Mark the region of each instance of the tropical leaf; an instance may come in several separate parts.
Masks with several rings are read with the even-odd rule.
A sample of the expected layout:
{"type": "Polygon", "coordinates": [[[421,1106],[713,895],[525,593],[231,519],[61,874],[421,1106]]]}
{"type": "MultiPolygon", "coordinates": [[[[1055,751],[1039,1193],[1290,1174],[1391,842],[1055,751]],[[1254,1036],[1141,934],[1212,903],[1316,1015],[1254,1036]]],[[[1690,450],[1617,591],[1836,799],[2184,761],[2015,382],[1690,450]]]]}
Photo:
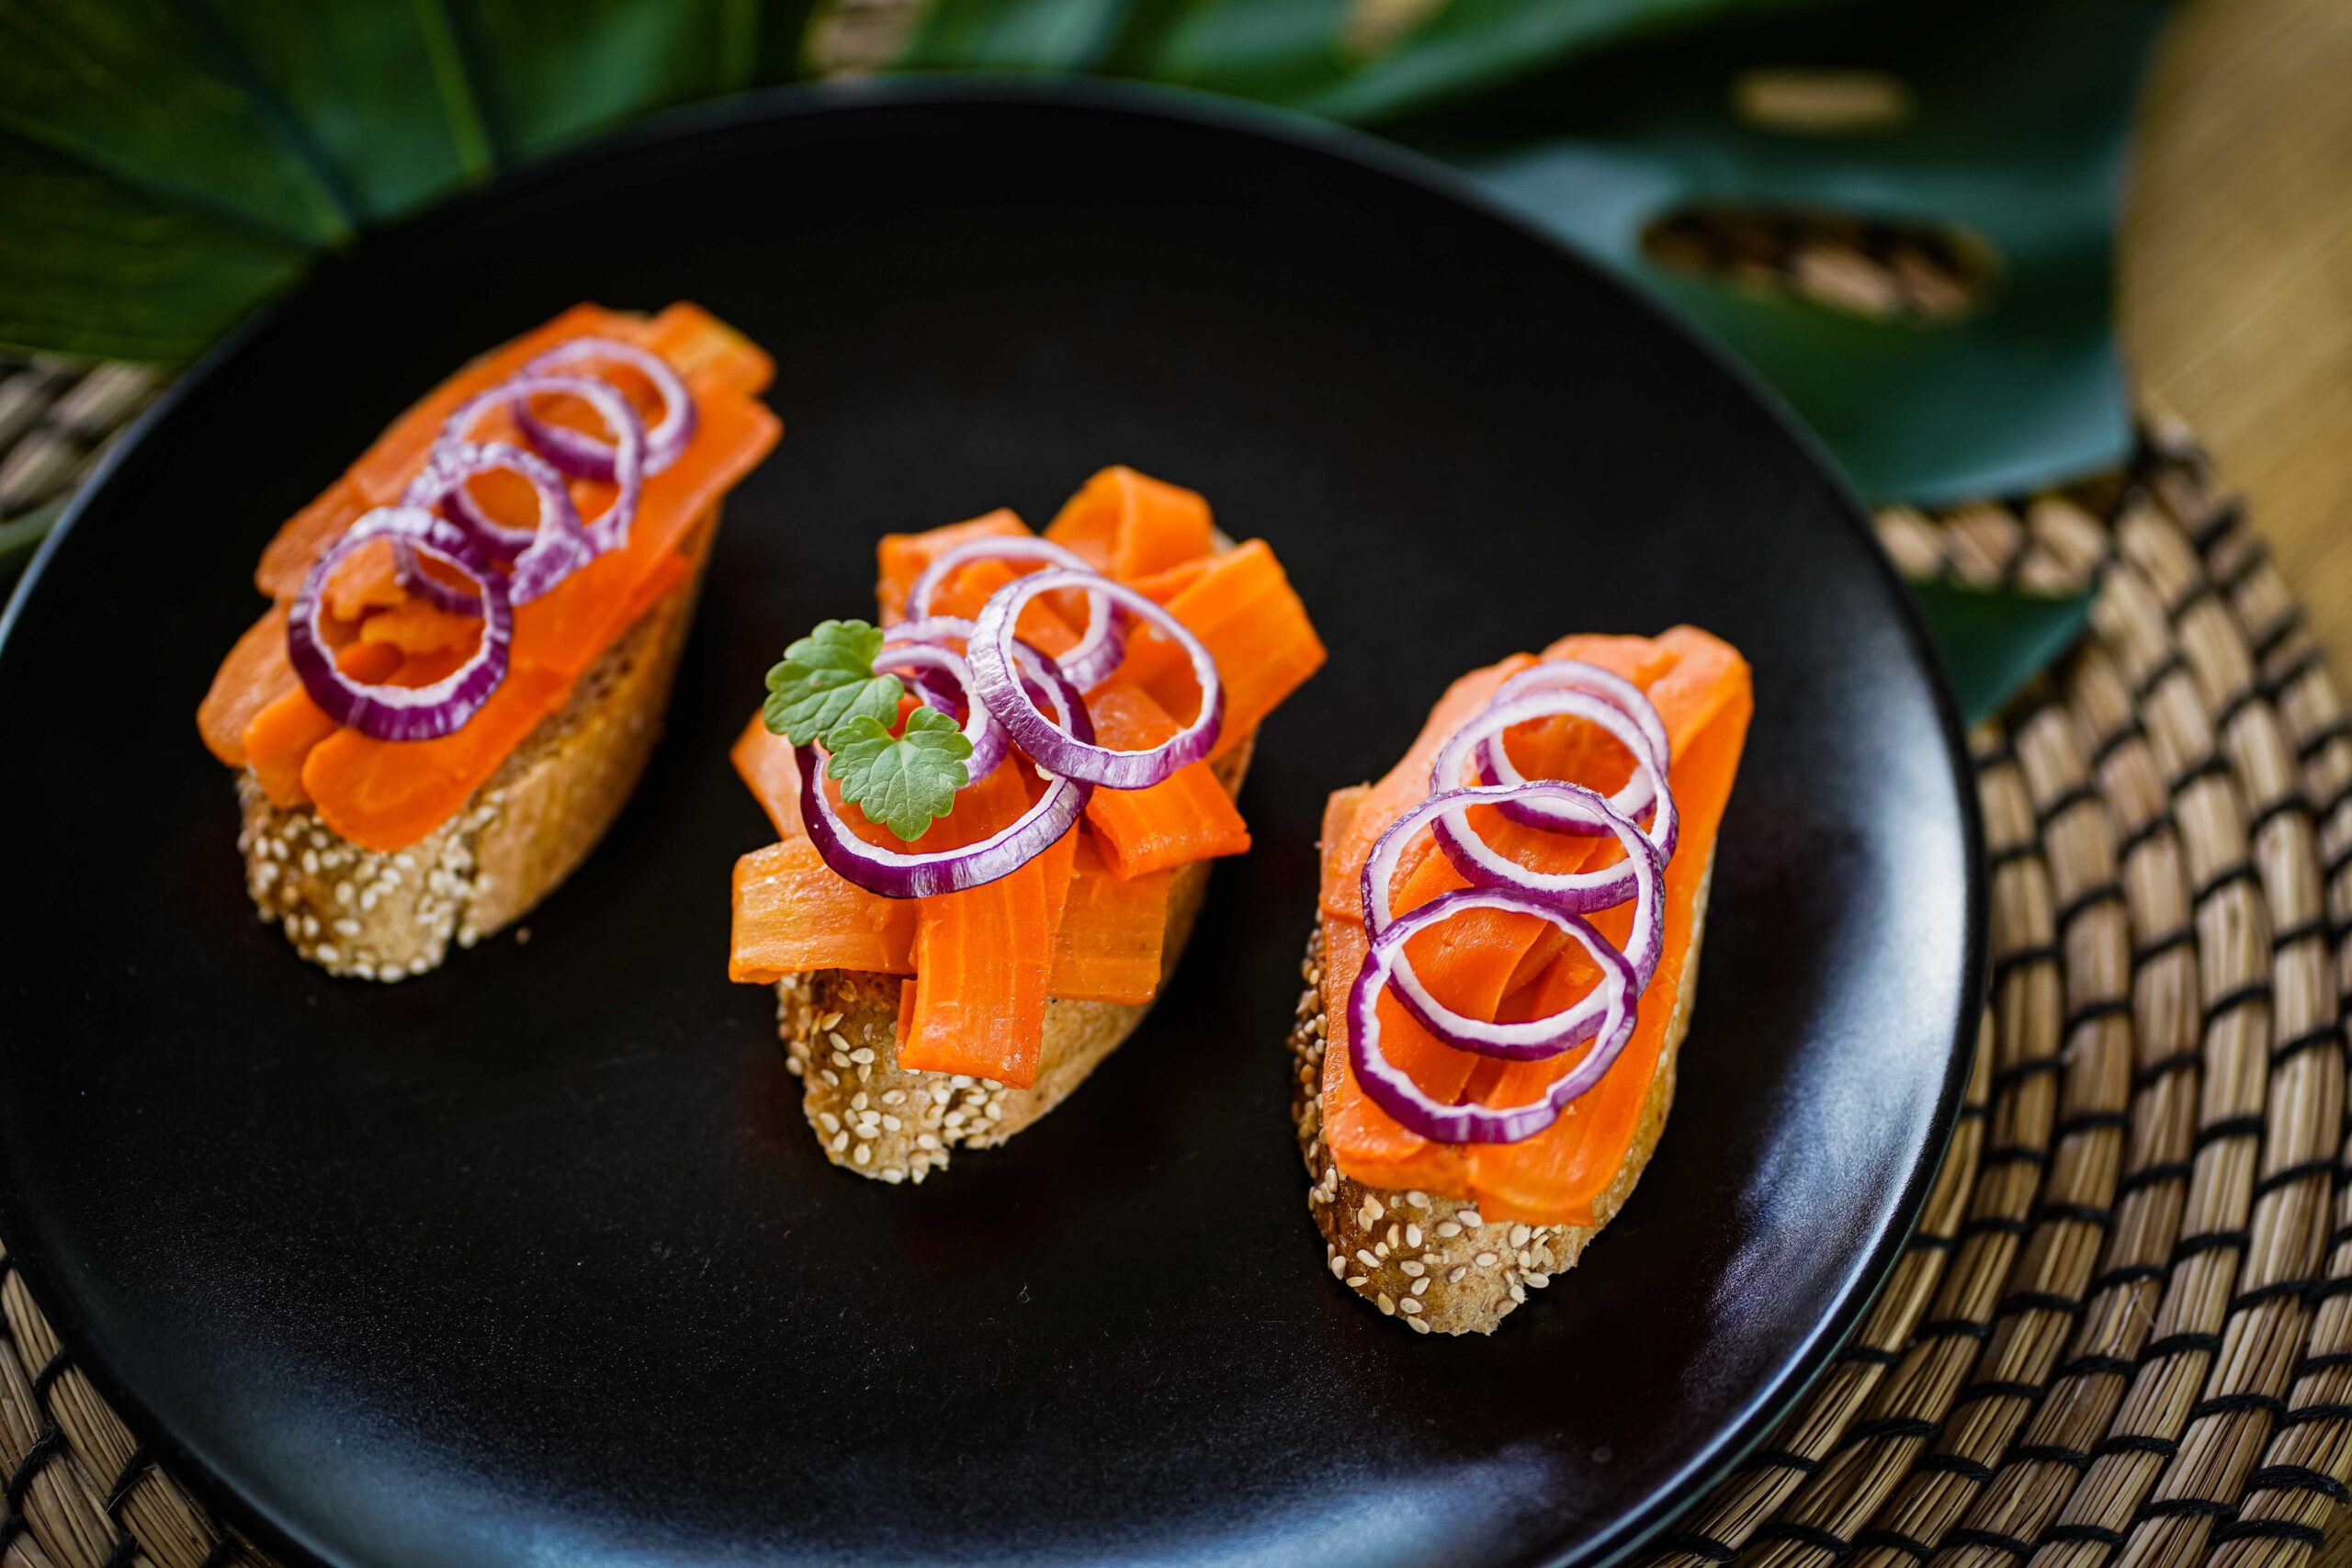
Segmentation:
{"type": "Polygon", "coordinates": [[[220,29],[307,134],[362,219],[379,222],[492,171],[496,162],[477,91],[461,51],[449,6],[441,0],[414,0],[403,5],[320,5],[317,0],[238,0],[215,9],[220,29]]]}
{"type": "MultiPolygon", "coordinates": [[[[311,245],[340,244],[352,231],[351,217],[327,175],[243,59],[189,7],[165,0],[15,0],[0,8],[0,131],[147,193],[160,205],[209,210],[311,245]]],[[[14,221],[39,209],[16,209],[14,221]]]]}
{"type": "Polygon", "coordinates": [[[2030,682],[2071,649],[2087,628],[2095,592],[2088,591],[2069,597],[2052,597],[2015,592],[1971,589],[1940,580],[1918,580],[1910,585],[1966,723],[1973,725],[1995,716],[2030,682]]]}
{"type": "Polygon", "coordinates": [[[194,356],[258,302],[299,276],[312,253],[300,243],[193,204],[161,200],[72,160],[0,136],[0,212],[12,216],[0,225],[0,347],[170,364],[194,356]]]}

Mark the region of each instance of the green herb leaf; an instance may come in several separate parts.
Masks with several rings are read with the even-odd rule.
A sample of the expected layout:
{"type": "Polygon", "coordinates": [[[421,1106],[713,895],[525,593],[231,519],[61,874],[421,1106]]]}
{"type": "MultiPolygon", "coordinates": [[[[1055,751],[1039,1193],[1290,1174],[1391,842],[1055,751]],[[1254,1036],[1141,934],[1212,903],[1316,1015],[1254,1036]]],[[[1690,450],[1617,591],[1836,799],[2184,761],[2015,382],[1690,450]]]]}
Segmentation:
{"type": "Polygon", "coordinates": [[[881,721],[865,714],[853,717],[831,731],[830,775],[841,782],[842,797],[858,805],[868,819],[881,822],[901,840],[913,840],[953,809],[956,793],[968,782],[967,759],[973,747],[951,717],[927,706],[910,710],[902,734],[894,738],[881,721]]]}
{"type": "Polygon", "coordinates": [[[2024,686],[2074,646],[2087,627],[2094,593],[2088,591],[2064,598],[2007,591],[1971,589],[1942,581],[1915,580],[1910,586],[1967,723],[1973,725],[1996,714],[2024,686]]]}
{"type": "Polygon", "coordinates": [[[810,636],[797,640],[786,648],[784,661],[768,671],[763,713],[767,728],[801,745],[820,740],[830,750],[838,750],[833,739],[849,721],[864,717],[883,728],[895,720],[903,685],[895,676],[876,675],[872,663],[883,646],[884,634],[867,622],[854,620],[821,622],[810,636]]]}

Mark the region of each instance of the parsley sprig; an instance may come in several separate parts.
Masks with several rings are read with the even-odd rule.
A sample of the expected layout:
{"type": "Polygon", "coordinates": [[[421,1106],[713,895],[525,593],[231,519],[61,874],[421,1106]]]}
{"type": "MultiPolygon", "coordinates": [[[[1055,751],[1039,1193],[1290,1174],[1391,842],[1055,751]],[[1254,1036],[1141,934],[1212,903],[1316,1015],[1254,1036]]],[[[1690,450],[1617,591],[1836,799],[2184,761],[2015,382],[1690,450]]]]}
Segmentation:
{"type": "Polygon", "coordinates": [[[883,631],[862,620],[828,620],[786,649],[784,660],[768,671],[763,715],[767,728],[799,744],[819,743],[831,755],[826,773],[842,784],[842,795],[903,840],[916,840],[937,819],[952,812],[956,793],[967,784],[970,743],[952,718],[927,706],[912,708],[899,733],[892,731],[905,686],[896,675],[876,673],[873,664],[885,641],[883,631]]]}

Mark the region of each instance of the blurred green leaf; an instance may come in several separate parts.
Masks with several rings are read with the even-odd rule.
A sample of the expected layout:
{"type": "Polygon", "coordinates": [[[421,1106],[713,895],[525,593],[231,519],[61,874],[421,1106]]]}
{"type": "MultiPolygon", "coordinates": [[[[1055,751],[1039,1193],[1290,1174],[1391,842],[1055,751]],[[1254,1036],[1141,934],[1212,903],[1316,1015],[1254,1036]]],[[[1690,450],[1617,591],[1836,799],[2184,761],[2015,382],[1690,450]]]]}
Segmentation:
{"type": "Polygon", "coordinates": [[[159,199],[65,158],[0,137],[0,210],[13,217],[0,225],[0,348],[167,363],[191,358],[264,298],[299,277],[311,253],[299,243],[198,207],[159,199]],[[37,223],[14,217],[38,213],[37,223]]]}
{"type": "Polygon", "coordinates": [[[161,203],[208,209],[312,244],[339,244],[352,232],[349,214],[295,126],[264,92],[247,62],[190,8],[169,0],[17,0],[0,8],[0,130],[151,194],[161,203]]]}
{"type": "Polygon", "coordinates": [[[1078,71],[1100,68],[1132,7],[1124,0],[936,0],[925,11],[904,51],[893,63],[902,69],[951,68],[1009,71],[1078,71]]]}
{"type": "Polygon", "coordinates": [[[2095,593],[2089,590],[2070,597],[2052,597],[2014,592],[1971,589],[1939,580],[1917,580],[1910,585],[1967,724],[1973,725],[1994,716],[2034,678],[2071,649],[2087,628],[2095,593]]]}
{"type": "Polygon", "coordinates": [[[353,205],[364,219],[379,221],[459,184],[487,176],[495,163],[480,104],[445,0],[416,0],[401,5],[322,6],[317,0],[237,0],[215,10],[220,27],[340,176],[353,205]]]}

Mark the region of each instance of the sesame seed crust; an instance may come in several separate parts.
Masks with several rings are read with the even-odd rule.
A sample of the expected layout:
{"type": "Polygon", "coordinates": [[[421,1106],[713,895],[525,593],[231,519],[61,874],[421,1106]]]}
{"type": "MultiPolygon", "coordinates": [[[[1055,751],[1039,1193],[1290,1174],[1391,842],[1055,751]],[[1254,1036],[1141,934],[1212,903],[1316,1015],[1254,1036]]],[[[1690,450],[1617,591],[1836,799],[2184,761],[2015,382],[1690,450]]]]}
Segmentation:
{"type": "MultiPolygon", "coordinates": [[[[1322,1135],[1321,1097],[1328,1025],[1322,1004],[1322,926],[1318,918],[1301,970],[1304,986],[1287,1040],[1294,1061],[1292,1118],[1308,1180],[1307,1207],[1325,1242],[1326,1266],[1336,1280],[1418,1334],[1489,1334],[1534,1291],[1577,1264],[1589,1244],[1621,1209],[1647,1164],[1670,1110],[1697,962],[1686,963],[1659,1069],[1645,1101],[1632,1145],[1611,1185],[1593,1204],[1596,1222],[1590,1225],[1537,1224],[1485,1216],[1460,1196],[1370,1187],[1342,1173],[1322,1135]]],[[[1692,942],[1701,939],[1713,866],[1702,885],[1692,942]]]]}
{"type": "MultiPolygon", "coordinates": [[[[451,947],[468,948],[526,914],[587,855],[626,801],[650,755],[692,614],[697,583],[692,578],[654,604],[581,677],[562,709],[543,720],[453,818],[418,842],[393,852],[374,852],[341,837],[310,807],[273,806],[250,768],[235,777],[243,820],[239,839],[249,894],[263,919],[279,924],[300,956],[339,976],[389,983],[426,973],[445,960],[451,947]]],[[[684,547],[695,553],[716,525],[715,508],[684,547]]]]}

